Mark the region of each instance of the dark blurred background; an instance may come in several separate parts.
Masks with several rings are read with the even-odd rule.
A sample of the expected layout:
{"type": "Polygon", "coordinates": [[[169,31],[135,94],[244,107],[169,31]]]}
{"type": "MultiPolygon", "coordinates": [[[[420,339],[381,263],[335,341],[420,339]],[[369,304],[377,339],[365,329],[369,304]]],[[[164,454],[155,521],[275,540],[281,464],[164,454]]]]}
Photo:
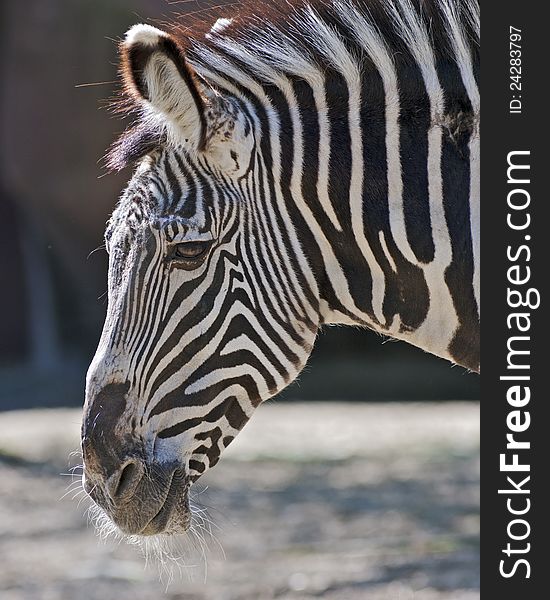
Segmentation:
{"type": "MultiPolygon", "coordinates": [[[[116,42],[131,25],[139,21],[156,23],[168,19],[172,12],[198,11],[200,2],[169,2],[165,0],[48,0],[0,3],[1,133],[0,150],[0,410],[37,406],[77,406],[82,403],[85,373],[99,337],[106,305],[106,254],[102,247],[103,228],[131,172],[105,175],[100,158],[125,123],[109,114],[107,105],[116,88],[117,66],[116,42]]],[[[351,327],[329,327],[322,332],[310,364],[298,382],[284,392],[283,398],[309,400],[478,400],[479,377],[403,343],[385,342],[377,335],[351,327]]]]}

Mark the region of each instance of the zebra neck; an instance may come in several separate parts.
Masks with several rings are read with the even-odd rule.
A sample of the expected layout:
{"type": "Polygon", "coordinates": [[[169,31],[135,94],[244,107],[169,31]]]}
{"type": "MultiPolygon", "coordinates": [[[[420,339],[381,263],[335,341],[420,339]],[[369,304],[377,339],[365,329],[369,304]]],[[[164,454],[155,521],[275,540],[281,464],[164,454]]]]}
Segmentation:
{"type": "MultiPolygon", "coordinates": [[[[395,71],[399,83],[398,94],[390,98],[379,73],[371,70],[353,85],[339,71],[326,72],[323,103],[308,81],[292,80],[292,96],[270,88],[279,121],[280,187],[287,206],[292,205],[292,222],[318,284],[320,322],[366,325],[390,336],[406,340],[440,356],[457,361],[450,349],[462,316],[465,320],[460,343],[472,346],[475,355],[478,316],[477,301],[474,297],[474,272],[470,223],[471,145],[478,145],[477,118],[455,62],[437,64],[447,101],[436,108],[430,98],[434,93],[424,82],[421,66],[410,63],[395,71]],[[458,298],[468,299],[461,316],[456,307],[458,298]],[[449,272],[456,274],[449,283],[449,272]]],[[[474,369],[475,362],[466,357],[461,362],[474,369]]]]}
{"type": "Polygon", "coordinates": [[[271,222],[283,253],[290,253],[297,284],[321,322],[363,324],[476,370],[479,358],[479,157],[477,67],[477,7],[466,2],[462,16],[446,3],[435,3],[431,30],[409,2],[384,3],[378,19],[349,3],[332,2],[333,10],[301,11],[291,25],[260,29],[212,38],[207,46],[195,46],[195,66],[201,75],[242,102],[253,122],[259,147],[256,152],[263,174],[249,173],[259,193],[253,200],[261,203],[266,215],[273,206],[278,216],[271,222]]]}

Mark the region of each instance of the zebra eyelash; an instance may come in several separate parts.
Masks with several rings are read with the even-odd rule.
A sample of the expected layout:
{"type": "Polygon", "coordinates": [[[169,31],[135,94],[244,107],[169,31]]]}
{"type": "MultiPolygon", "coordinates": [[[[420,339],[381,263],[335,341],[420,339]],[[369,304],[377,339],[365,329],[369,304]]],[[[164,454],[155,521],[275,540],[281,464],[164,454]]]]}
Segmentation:
{"type": "Polygon", "coordinates": [[[178,268],[182,268],[188,270],[194,269],[203,264],[210,254],[213,246],[214,240],[191,240],[180,242],[170,245],[167,253],[166,260],[172,265],[178,268]],[[188,256],[184,253],[190,251],[194,248],[201,251],[194,255],[191,252],[188,256]]]}

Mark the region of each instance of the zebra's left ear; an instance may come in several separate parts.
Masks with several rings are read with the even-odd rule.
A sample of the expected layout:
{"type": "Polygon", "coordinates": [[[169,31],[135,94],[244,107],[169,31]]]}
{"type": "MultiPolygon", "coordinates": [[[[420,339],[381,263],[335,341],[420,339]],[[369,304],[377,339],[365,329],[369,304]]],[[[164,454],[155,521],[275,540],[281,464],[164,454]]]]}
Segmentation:
{"type": "Polygon", "coordinates": [[[170,35],[152,26],[141,24],[134,26],[128,31],[120,49],[122,78],[127,92],[142,105],[147,116],[157,120],[167,128],[168,134],[174,138],[176,142],[184,144],[194,150],[204,150],[207,136],[207,125],[206,120],[207,102],[204,90],[193,69],[186,61],[184,51],[170,35]]]}
{"type": "Polygon", "coordinates": [[[158,126],[164,128],[172,142],[183,145],[189,150],[208,153],[209,158],[225,173],[240,173],[248,163],[244,157],[250,151],[253,141],[248,120],[235,101],[213,90],[201,79],[187,62],[184,51],[170,35],[152,26],[142,24],[130,28],[121,47],[121,62],[123,79],[126,90],[144,109],[145,118],[152,118],[158,126]]]}

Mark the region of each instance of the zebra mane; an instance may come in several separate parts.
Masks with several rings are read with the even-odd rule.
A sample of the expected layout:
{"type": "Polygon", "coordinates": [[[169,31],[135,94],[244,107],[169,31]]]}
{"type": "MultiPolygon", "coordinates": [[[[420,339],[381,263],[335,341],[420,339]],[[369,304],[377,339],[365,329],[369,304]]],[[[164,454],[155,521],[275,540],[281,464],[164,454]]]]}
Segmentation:
{"type": "MultiPolygon", "coordinates": [[[[189,53],[199,59],[206,48],[217,54],[235,55],[230,51],[231,46],[245,49],[253,63],[300,76],[304,61],[332,68],[342,56],[331,54],[340,44],[354,55],[365,54],[359,50],[362,35],[368,34],[387,47],[396,62],[407,62],[412,47],[427,40],[435,51],[435,60],[455,57],[457,37],[461,38],[460,42],[473,54],[478,54],[480,33],[479,16],[479,0],[268,0],[263,3],[245,1],[224,6],[216,21],[201,17],[198,24],[194,15],[190,24],[179,21],[172,23],[168,30],[189,53]]],[[[215,14],[208,11],[200,14],[215,14]]],[[[246,70],[247,62],[242,65],[246,70]]]]}
{"type": "MultiPolygon", "coordinates": [[[[220,74],[226,79],[246,77],[251,83],[279,85],[284,78],[293,77],[308,81],[329,69],[360,76],[369,70],[382,72],[393,64],[405,67],[409,63],[455,61],[458,65],[478,62],[480,33],[479,0],[269,0],[261,2],[243,0],[178,16],[175,21],[163,24],[164,28],[186,51],[190,64],[208,81],[220,74]]],[[[110,170],[119,170],[167,141],[162,134],[139,120],[113,144],[107,155],[107,165],[110,170]]],[[[117,112],[127,113],[139,109],[134,100],[123,91],[115,102],[117,112]]],[[[467,118],[472,123],[477,119],[475,115],[467,118]]],[[[466,73],[466,80],[474,76],[466,73]]]]}

